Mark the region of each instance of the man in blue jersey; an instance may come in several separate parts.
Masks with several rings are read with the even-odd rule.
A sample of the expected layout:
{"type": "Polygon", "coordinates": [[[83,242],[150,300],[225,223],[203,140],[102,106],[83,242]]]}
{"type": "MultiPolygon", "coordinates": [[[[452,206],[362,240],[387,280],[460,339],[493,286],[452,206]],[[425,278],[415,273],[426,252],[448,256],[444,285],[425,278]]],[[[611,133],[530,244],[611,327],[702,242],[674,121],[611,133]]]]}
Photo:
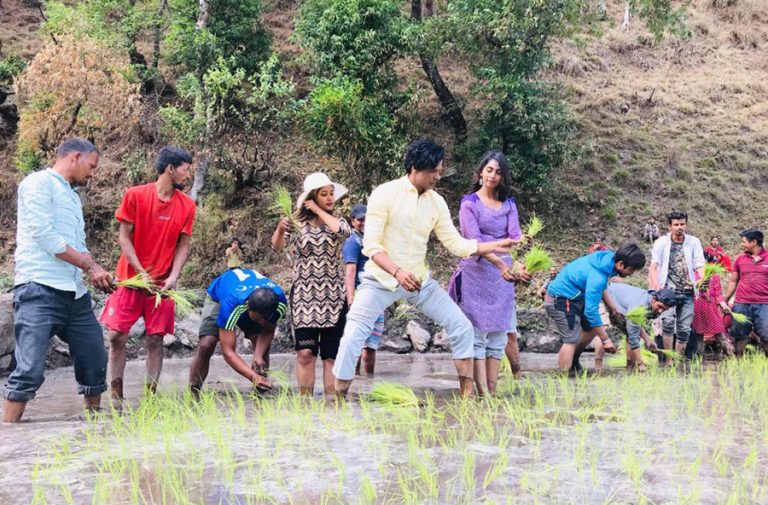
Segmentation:
{"type": "Polygon", "coordinates": [[[202,314],[198,348],[191,366],[189,379],[190,387],[193,391],[199,391],[209,371],[209,363],[218,341],[225,360],[234,370],[251,381],[254,387],[261,389],[271,389],[271,384],[266,377],[266,372],[269,366],[269,351],[277,322],[284,317],[287,307],[287,301],[283,291],[277,284],[254,270],[241,268],[234,268],[225,272],[212,281],[207,290],[207,295],[202,314]],[[246,338],[251,339],[253,351],[253,361],[250,367],[236,352],[236,332],[237,326],[243,331],[246,338]]]}
{"type": "Polygon", "coordinates": [[[547,314],[554,323],[562,343],[558,358],[560,370],[566,373],[569,369],[580,374],[579,356],[586,346],[596,336],[600,338],[606,352],[616,352],[615,347],[605,331],[599,309],[599,305],[610,278],[615,276],[626,277],[643,268],[646,262],[645,255],[637,245],[631,242],[626,242],[615,251],[599,251],[577,259],[565,266],[547,288],[544,307],[547,314]]]}

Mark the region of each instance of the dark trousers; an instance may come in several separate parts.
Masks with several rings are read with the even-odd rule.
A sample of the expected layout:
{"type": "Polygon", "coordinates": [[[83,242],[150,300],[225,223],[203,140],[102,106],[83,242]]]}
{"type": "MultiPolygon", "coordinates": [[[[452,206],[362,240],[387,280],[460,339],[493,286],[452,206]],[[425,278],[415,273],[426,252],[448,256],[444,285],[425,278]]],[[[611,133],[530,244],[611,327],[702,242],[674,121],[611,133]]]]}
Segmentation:
{"type": "Polygon", "coordinates": [[[4,396],[7,400],[25,402],[34,398],[37,391],[44,381],[45,360],[50,340],[54,334],[68,344],[74,366],[78,394],[93,396],[103,393],[107,389],[106,382],[107,357],[103,339],[103,331],[92,311],[91,297],[87,294],[75,300],[75,293],[55,289],[38,283],[30,282],[15,287],[13,300],[16,368],[9,377],[5,389],[4,396]]]}

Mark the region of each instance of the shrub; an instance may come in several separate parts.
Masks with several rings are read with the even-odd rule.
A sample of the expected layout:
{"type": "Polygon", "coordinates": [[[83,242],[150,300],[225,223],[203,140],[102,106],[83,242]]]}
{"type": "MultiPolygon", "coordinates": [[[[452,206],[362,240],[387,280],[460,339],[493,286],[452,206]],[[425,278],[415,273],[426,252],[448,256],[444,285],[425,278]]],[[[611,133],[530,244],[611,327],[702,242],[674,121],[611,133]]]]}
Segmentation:
{"type": "Polygon", "coordinates": [[[393,118],[384,105],[375,99],[363,95],[363,83],[345,78],[322,81],[311,93],[304,116],[306,123],[312,131],[321,150],[329,154],[337,156],[343,160],[347,179],[354,182],[355,188],[365,193],[378,183],[399,174],[400,161],[405,143],[404,137],[398,132],[393,118]]]}
{"type": "Polygon", "coordinates": [[[51,44],[44,47],[17,79],[18,98],[20,106],[19,145],[15,161],[20,172],[26,173],[51,154],[62,140],[74,136],[81,136],[91,139],[98,145],[105,144],[108,139],[128,138],[138,122],[140,105],[138,85],[130,82],[130,64],[126,56],[91,39],[85,38],[77,40],[66,37],[58,40],[58,45],[51,44]]]}

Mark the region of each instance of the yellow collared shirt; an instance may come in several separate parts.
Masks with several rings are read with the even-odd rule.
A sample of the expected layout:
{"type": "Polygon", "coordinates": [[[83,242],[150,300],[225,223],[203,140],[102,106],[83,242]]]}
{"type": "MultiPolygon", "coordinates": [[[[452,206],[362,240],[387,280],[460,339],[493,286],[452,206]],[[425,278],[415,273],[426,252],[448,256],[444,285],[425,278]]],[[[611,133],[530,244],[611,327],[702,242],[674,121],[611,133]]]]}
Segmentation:
{"type": "MultiPolygon", "coordinates": [[[[453,224],[446,201],[436,192],[430,189],[421,195],[406,176],[381,185],[374,189],[368,201],[363,247],[363,253],[371,259],[379,252],[386,252],[394,263],[403,269],[411,272],[423,282],[427,279],[429,268],[426,262],[426,255],[429,236],[433,230],[437,237],[452,254],[464,258],[468,257],[477,252],[477,241],[463,238],[453,224]]],[[[385,287],[393,291],[398,287],[398,281],[372,261],[367,261],[364,272],[371,274],[385,287]]]]}

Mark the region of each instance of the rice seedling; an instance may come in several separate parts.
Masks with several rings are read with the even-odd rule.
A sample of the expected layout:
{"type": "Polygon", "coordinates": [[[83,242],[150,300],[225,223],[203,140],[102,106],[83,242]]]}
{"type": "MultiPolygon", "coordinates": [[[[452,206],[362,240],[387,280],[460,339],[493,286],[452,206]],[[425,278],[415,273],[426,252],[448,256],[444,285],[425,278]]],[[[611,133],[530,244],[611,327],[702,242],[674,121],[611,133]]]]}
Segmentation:
{"type": "Polygon", "coordinates": [[[184,317],[190,314],[195,308],[194,302],[199,301],[199,296],[197,292],[193,290],[162,290],[157,294],[170,298],[174,303],[175,307],[175,311],[178,317],[184,317]]]}
{"type": "Polygon", "coordinates": [[[539,217],[534,213],[532,216],[530,221],[527,226],[524,234],[532,238],[540,233],[544,227],[543,223],[539,217]]]}
{"type": "Polygon", "coordinates": [[[152,292],[155,291],[156,287],[151,280],[145,273],[140,273],[128,279],[115,282],[115,285],[119,287],[126,287],[134,289],[144,290],[152,292]]]}
{"type": "Polygon", "coordinates": [[[269,210],[281,219],[287,219],[295,225],[295,221],[293,217],[293,204],[290,193],[285,186],[279,184],[275,184],[272,189],[269,196],[270,203],[269,210]]]}
{"type": "Polygon", "coordinates": [[[710,279],[713,275],[717,275],[721,276],[727,274],[727,269],[721,265],[717,263],[707,263],[704,267],[704,272],[702,278],[698,281],[699,288],[705,282],[710,279]]]}
{"type": "Polygon", "coordinates": [[[370,392],[366,396],[367,400],[372,402],[379,403],[386,407],[393,408],[401,407],[418,408],[419,404],[418,398],[410,387],[398,384],[386,382],[379,382],[374,385],[370,392]]]}
{"type": "Polygon", "coordinates": [[[730,314],[734,322],[738,324],[748,324],[750,323],[750,319],[745,315],[737,312],[731,312],[730,314]]]}
{"type": "Polygon", "coordinates": [[[625,316],[627,320],[632,322],[644,328],[648,327],[648,320],[651,314],[651,312],[646,305],[640,305],[631,309],[627,312],[625,316]]]}
{"type": "Polygon", "coordinates": [[[542,248],[538,246],[533,246],[525,255],[523,260],[525,271],[532,275],[536,273],[549,270],[554,264],[554,262],[548,253],[542,248]]]}

